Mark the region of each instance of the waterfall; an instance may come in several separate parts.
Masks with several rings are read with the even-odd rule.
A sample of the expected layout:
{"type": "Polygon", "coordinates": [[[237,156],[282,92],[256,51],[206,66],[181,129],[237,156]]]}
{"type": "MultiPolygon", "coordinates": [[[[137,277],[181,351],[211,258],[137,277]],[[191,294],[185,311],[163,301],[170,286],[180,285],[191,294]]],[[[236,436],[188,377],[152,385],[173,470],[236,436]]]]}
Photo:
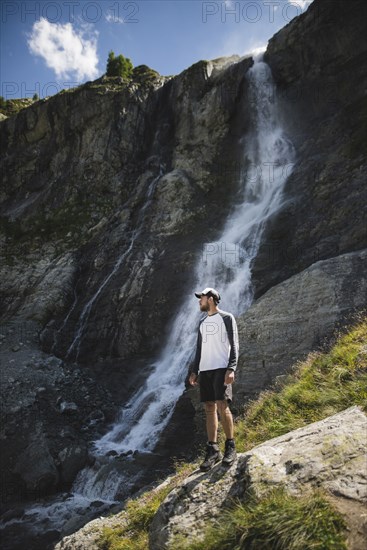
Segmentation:
{"type": "MultiPolygon", "coordinates": [[[[27,517],[33,526],[38,522],[42,529],[46,525],[64,527],[66,518],[75,518],[78,509],[85,510],[92,502],[97,500],[110,505],[128,491],[140,474],[141,467],[131,468],[133,460],[131,451],[150,452],[154,450],[160,434],[171,418],[175,405],[183,390],[183,384],[189,364],[194,354],[200,311],[193,293],[206,287],[217,287],[222,297],[223,308],[236,316],[246,311],[251,304],[253,297],[251,281],[251,263],[256,256],[267,219],[274,214],[281,205],[284,184],[292,169],[295,155],[293,146],[285,136],[278,121],[275,89],[269,67],[259,60],[247,73],[250,104],[252,111],[252,129],[246,137],[243,152],[239,199],[226,223],[218,240],[204,245],[194,273],[192,289],[178,312],[170,334],[160,356],[151,366],[151,373],[143,385],[131,398],[121,411],[118,419],[110,431],[95,443],[95,465],[81,471],[73,484],[72,497],[57,499],[45,506],[31,507],[20,521],[26,521],[27,517]]],[[[152,181],[146,194],[146,202],[141,212],[129,248],[120,255],[114,267],[84,308],[80,318],[77,333],[68,351],[78,350],[92,306],[131,250],[143,226],[145,214],[161,174],[152,181]]]]}
{"type": "Polygon", "coordinates": [[[257,254],[266,221],[280,206],[284,184],[292,169],[294,160],[294,148],[283,132],[278,122],[275,92],[270,68],[260,60],[248,72],[250,103],[253,110],[253,128],[247,139],[243,154],[243,169],[241,175],[241,201],[234,208],[218,241],[205,244],[202,254],[197,263],[193,287],[177,316],[170,335],[159,359],[151,365],[151,373],[145,383],[132,397],[122,410],[118,419],[111,431],[95,443],[96,452],[102,454],[112,450],[119,453],[131,450],[153,451],[159,435],[170,419],[176,402],[183,390],[183,384],[196,342],[196,329],[199,319],[198,303],[193,292],[209,286],[219,289],[225,309],[237,316],[247,310],[252,300],[251,273],[251,263],[257,254]]]}

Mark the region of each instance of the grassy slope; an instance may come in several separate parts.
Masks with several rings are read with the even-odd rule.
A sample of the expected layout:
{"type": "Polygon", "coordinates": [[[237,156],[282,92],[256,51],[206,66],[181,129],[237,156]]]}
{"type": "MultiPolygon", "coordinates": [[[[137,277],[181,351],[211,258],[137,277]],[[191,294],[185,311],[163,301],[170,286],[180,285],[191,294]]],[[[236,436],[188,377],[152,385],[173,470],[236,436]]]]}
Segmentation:
{"type": "Polygon", "coordinates": [[[359,315],[353,328],[347,333],[339,336],[329,352],[316,352],[310,353],[307,359],[295,366],[295,370],[281,390],[263,392],[257,400],[250,404],[245,413],[243,418],[238,421],[236,430],[238,447],[241,452],[246,451],[263,442],[337,413],[353,405],[358,405],[367,413],[367,317],[359,315]]]}
{"type": "MultiPolygon", "coordinates": [[[[345,334],[339,334],[334,344],[328,352],[311,353],[305,361],[296,366],[282,389],[265,392],[247,408],[243,417],[236,422],[236,438],[239,450],[243,452],[267,440],[339,412],[353,405],[360,405],[367,413],[367,317],[359,314],[353,327],[345,334]]],[[[280,487],[269,493],[268,497],[259,501],[250,497],[247,503],[239,503],[230,513],[221,526],[209,527],[204,541],[189,545],[183,540],[176,540],[173,550],[210,550],[241,549],[304,550],[315,548],[322,550],[342,550],[346,548],[344,540],[344,522],[319,492],[311,498],[299,499],[286,495],[280,487]]],[[[146,493],[138,499],[130,501],[121,516],[121,526],[117,529],[104,529],[99,542],[99,547],[104,550],[146,550],[148,546],[148,529],[155,512],[170,490],[181,482],[184,474],[188,475],[197,465],[186,465],[162,491],[146,493]]]]}

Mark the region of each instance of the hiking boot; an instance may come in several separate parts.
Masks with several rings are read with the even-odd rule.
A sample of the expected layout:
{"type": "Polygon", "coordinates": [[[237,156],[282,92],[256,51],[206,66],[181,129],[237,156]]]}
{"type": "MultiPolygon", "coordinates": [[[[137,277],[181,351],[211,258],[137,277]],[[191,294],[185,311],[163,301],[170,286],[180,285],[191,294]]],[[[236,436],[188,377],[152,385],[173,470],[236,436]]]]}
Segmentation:
{"type": "Polygon", "coordinates": [[[225,445],[225,449],[224,456],[222,462],[224,465],[229,466],[233,463],[237,456],[236,450],[235,447],[235,443],[233,439],[229,440],[226,440],[225,445]]]}
{"type": "Polygon", "coordinates": [[[206,454],[205,458],[203,462],[200,466],[200,470],[203,471],[209,471],[215,464],[221,460],[222,456],[219,450],[219,448],[217,444],[208,443],[207,446],[206,454]]]}

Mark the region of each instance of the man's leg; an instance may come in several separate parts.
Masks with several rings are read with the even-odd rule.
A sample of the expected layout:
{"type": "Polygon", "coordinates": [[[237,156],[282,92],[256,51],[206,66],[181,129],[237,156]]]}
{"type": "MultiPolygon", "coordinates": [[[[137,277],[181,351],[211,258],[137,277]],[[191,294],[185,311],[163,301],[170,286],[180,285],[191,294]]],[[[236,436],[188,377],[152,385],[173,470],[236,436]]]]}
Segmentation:
{"type": "Polygon", "coordinates": [[[200,467],[201,471],[207,471],[211,469],[215,464],[221,460],[222,456],[219,449],[217,442],[218,420],[216,403],[213,401],[204,401],[205,408],[206,420],[206,424],[208,440],[206,451],[206,455],[204,460],[200,467]]]}
{"type": "Polygon", "coordinates": [[[205,407],[206,421],[206,427],[208,439],[209,442],[217,443],[218,424],[217,409],[216,403],[213,401],[208,401],[204,403],[205,407]]]}
{"type": "Polygon", "coordinates": [[[222,401],[217,401],[215,402],[217,406],[222,426],[227,439],[233,439],[234,435],[234,430],[233,417],[227,402],[226,399],[222,401]]]}
{"type": "Polygon", "coordinates": [[[234,432],[233,417],[227,402],[226,399],[222,401],[216,401],[216,403],[219,413],[221,421],[226,437],[225,447],[225,451],[223,459],[223,464],[229,466],[233,463],[236,457],[236,454],[234,438],[234,432]]]}

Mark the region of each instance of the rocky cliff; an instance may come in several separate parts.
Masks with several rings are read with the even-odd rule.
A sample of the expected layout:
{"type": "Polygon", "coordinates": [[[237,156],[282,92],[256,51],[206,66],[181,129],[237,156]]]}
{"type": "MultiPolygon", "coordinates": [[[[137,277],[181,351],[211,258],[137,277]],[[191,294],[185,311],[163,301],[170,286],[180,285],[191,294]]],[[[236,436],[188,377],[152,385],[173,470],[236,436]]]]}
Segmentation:
{"type": "Polygon", "coordinates": [[[83,309],[104,284],[105,290],[84,318],[83,335],[67,357],[84,362],[109,357],[131,360],[132,355],[153,354],[161,342],[160,331],[172,314],[171,298],[162,288],[181,288],[176,300],[184,293],[194,258],[204,239],[211,240],[218,231],[218,223],[214,224],[213,206],[217,204],[215,215],[220,221],[230,206],[229,193],[236,185],[235,177],[225,179],[217,170],[224,156],[229,167],[236,159],[236,148],[233,144],[246,130],[245,104],[238,99],[245,94],[245,72],[253,64],[250,58],[234,64],[226,60],[211,63],[201,62],[163,85],[164,79],[153,74],[150,80],[127,85],[104,82],[95,83],[37,104],[4,122],[2,128],[4,155],[4,184],[2,194],[2,219],[8,236],[3,250],[6,258],[3,318],[17,316],[37,319],[43,324],[42,343],[44,349],[65,356],[79,328],[83,309]],[[115,266],[116,270],[106,286],[105,281],[115,266]]]}
{"type": "MultiPolygon", "coordinates": [[[[242,148],[252,122],[246,75],[254,60],[235,57],[197,63],[175,78],[164,78],[146,67],[136,68],[132,82],[104,78],[36,103],[0,123],[3,183],[0,190],[2,362],[5,424],[2,436],[5,446],[1,467],[5,474],[6,504],[69,486],[77,471],[88,462],[86,447],[148,374],[147,362],[157,355],[174,316],[193,280],[193,272],[204,244],[216,239],[237,197],[242,148]]],[[[297,160],[286,185],[283,207],[269,220],[252,271],[255,303],[239,320],[241,347],[237,406],[273,381],[344,322],[354,310],[366,307],[366,273],[365,128],[366,51],[365,2],[314,1],[309,10],[272,37],[265,58],[274,74],[284,124],[296,148],[297,160]]],[[[169,446],[177,426],[193,427],[195,412],[190,391],[183,396],[162,439],[160,449],[169,446]]]]}
{"type": "Polygon", "coordinates": [[[366,25],[366,4],[358,0],[349,4],[337,0],[312,3],[307,11],[276,34],[269,42],[265,57],[272,70],[281,102],[285,125],[298,150],[298,161],[286,184],[285,192],[289,200],[288,206],[268,226],[262,249],[254,266],[254,271],[264,282],[258,285],[258,295],[270,285],[267,273],[272,270],[272,284],[301,271],[315,262],[365,248],[366,242],[366,190],[363,184],[366,165],[364,146],[367,114],[365,109],[366,69],[365,55],[367,50],[366,25]],[[274,258],[269,262],[268,244],[274,244],[274,258]],[[265,265],[262,270],[263,257],[265,265]]]}
{"type": "Polygon", "coordinates": [[[316,348],[331,335],[335,327],[346,320],[352,311],[366,306],[366,257],[367,225],[366,156],[364,144],[367,136],[366,87],[367,18],[366,3],[358,0],[347,5],[340,0],[320,2],[315,0],[306,12],[292,21],[270,40],[264,57],[273,72],[285,127],[297,149],[297,161],[284,189],[286,200],[284,206],[267,224],[259,251],[253,263],[256,303],[239,321],[243,344],[239,379],[241,392],[248,395],[272,382],[295,361],[302,358],[307,351],[316,348]]]}

